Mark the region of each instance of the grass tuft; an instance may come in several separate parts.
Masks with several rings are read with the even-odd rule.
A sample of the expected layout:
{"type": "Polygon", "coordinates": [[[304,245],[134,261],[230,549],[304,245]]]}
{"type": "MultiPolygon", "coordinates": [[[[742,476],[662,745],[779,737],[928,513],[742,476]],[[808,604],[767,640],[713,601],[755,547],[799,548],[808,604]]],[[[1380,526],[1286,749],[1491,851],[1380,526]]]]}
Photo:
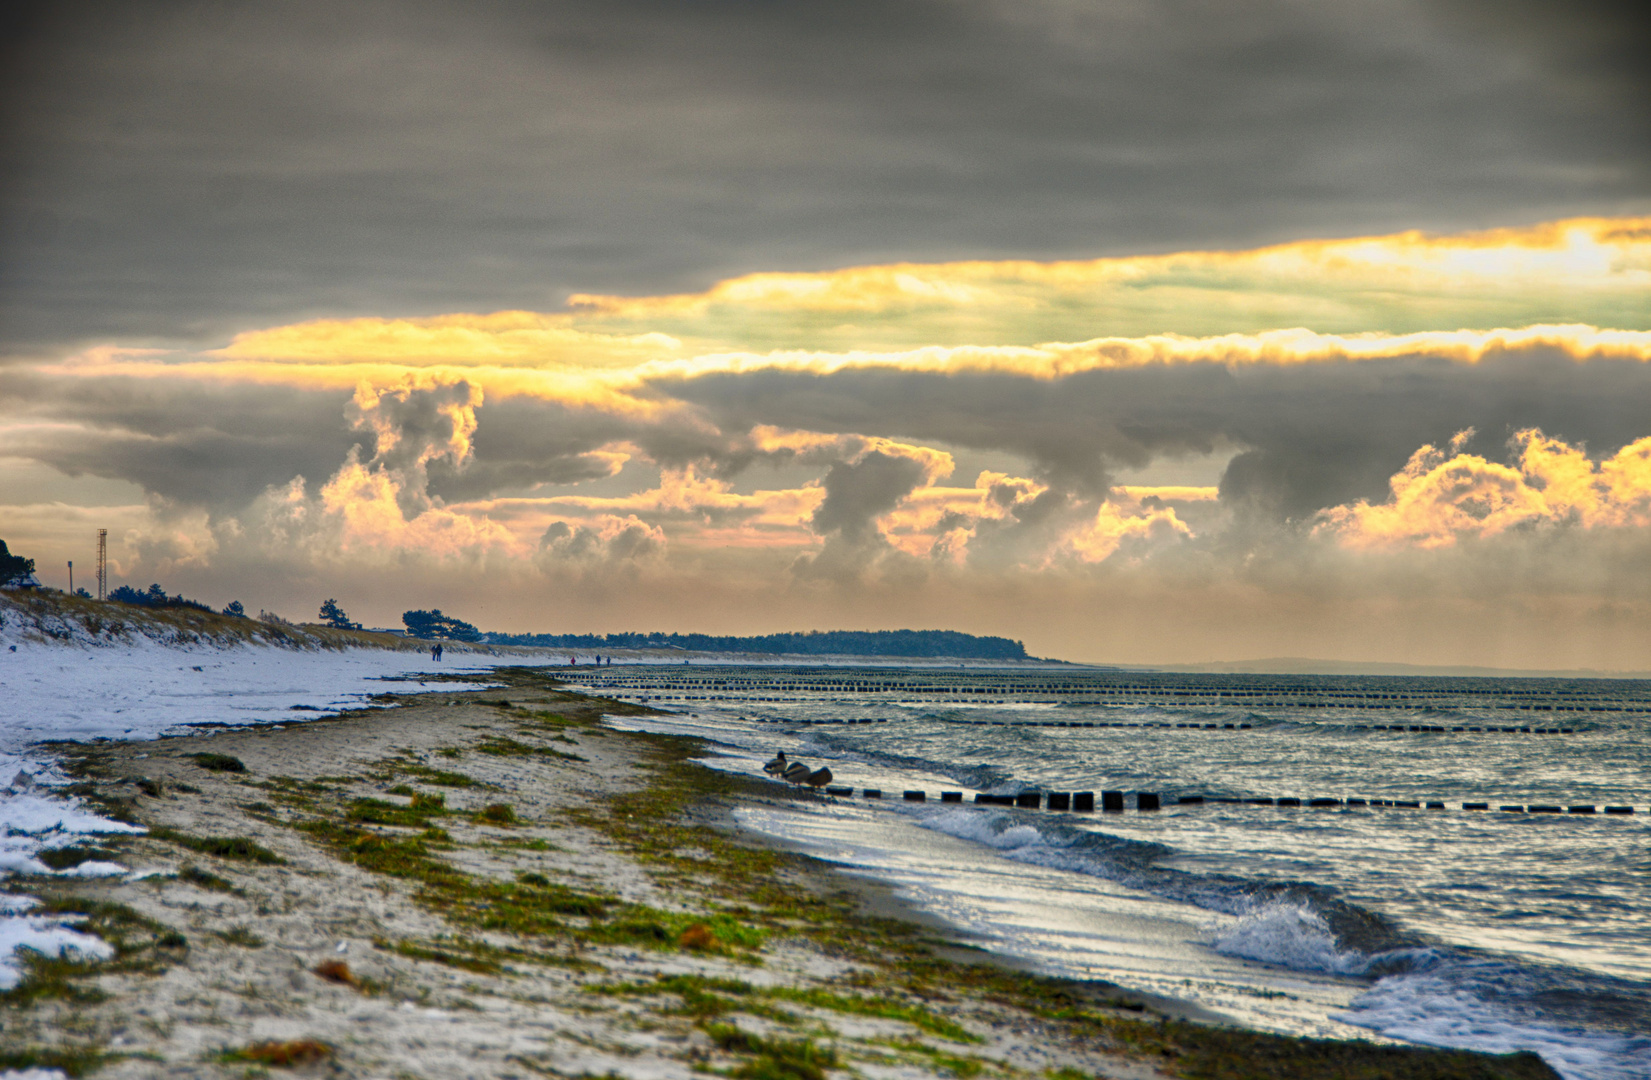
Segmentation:
{"type": "Polygon", "coordinates": [[[817,1045],[812,1039],[783,1040],[762,1037],[728,1024],[708,1024],[705,1029],[708,1036],[724,1052],[751,1057],[728,1074],[741,1080],[824,1080],[825,1070],[839,1067],[840,1063],[834,1047],[817,1045]]]}
{"type": "Polygon", "coordinates": [[[207,890],[228,893],[241,893],[242,891],[229,880],[189,864],[180,869],[177,876],[179,880],[207,890]]]}
{"type": "Polygon", "coordinates": [[[286,1041],[260,1043],[222,1053],[219,1059],[225,1062],[248,1062],[279,1067],[290,1067],[318,1063],[333,1055],[333,1048],[316,1040],[290,1040],[286,1041]]]}
{"type": "Polygon", "coordinates": [[[252,862],[267,865],[284,865],[285,861],[268,849],[245,837],[195,837],[166,826],[152,826],[148,832],[151,837],[178,845],[191,850],[221,858],[252,862]]]}

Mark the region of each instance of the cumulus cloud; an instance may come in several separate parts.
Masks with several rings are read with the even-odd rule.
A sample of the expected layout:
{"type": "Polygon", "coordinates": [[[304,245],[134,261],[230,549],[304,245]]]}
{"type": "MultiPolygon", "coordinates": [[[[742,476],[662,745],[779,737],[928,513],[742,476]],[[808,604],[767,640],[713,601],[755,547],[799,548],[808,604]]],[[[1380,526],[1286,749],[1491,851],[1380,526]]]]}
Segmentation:
{"type": "Polygon", "coordinates": [[[664,552],[667,543],[665,533],[659,527],[647,524],[634,516],[600,515],[584,522],[573,524],[558,519],[547,526],[539,541],[539,561],[541,566],[552,568],[568,563],[603,563],[643,560],[664,552]]]}
{"type": "Polygon", "coordinates": [[[1510,443],[1517,460],[1509,466],[1459,451],[1467,440],[1460,435],[1452,441],[1451,454],[1427,444],[1415,452],[1403,470],[1391,478],[1391,498],[1376,505],[1364,501],[1323,511],[1317,529],[1351,548],[1444,547],[1464,539],[1493,537],[1512,531],[1548,527],[1611,528],[1651,526],[1651,437],[1639,439],[1601,462],[1590,461],[1583,448],[1529,429],[1516,433],[1510,443]]]}

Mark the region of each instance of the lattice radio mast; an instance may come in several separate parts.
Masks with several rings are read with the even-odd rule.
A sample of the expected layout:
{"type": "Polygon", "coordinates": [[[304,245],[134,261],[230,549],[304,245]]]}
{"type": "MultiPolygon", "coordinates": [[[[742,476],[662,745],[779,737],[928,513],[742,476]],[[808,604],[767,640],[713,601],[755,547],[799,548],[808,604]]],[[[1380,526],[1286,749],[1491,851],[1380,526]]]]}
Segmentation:
{"type": "Polygon", "coordinates": [[[107,575],[107,529],[99,528],[97,534],[97,561],[96,570],[98,599],[102,602],[106,597],[107,575]]]}

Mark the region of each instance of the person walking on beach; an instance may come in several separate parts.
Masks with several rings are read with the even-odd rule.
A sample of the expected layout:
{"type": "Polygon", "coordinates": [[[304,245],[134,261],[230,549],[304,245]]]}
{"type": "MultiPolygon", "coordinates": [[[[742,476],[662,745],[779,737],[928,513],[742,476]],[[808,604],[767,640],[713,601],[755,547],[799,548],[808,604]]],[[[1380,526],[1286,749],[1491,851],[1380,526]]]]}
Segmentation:
{"type": "Polygon", "coordinates": [[[438,661],[442,660],[444,653],[444,646],[439,643],[435,647],[435,659],[438,661]]]}

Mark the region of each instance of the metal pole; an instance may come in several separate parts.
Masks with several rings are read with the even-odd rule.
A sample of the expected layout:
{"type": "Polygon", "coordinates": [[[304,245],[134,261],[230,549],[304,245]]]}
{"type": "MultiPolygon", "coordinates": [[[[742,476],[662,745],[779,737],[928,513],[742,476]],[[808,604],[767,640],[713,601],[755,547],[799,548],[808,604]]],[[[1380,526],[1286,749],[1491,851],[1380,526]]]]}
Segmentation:
{"type": "Polygon", "coordinates": [[[97,582],[98,598],[101,602],[106,599],[107,573],[106,557],[107,529],[98,529],[97,563],[97,582]]]}
{"type": "Polygon", "coordinates": [[[69,559],[68,564],[69,588],[69,593],[72,597],[74,594],[73,575],[73,561],[69,559]]]}

